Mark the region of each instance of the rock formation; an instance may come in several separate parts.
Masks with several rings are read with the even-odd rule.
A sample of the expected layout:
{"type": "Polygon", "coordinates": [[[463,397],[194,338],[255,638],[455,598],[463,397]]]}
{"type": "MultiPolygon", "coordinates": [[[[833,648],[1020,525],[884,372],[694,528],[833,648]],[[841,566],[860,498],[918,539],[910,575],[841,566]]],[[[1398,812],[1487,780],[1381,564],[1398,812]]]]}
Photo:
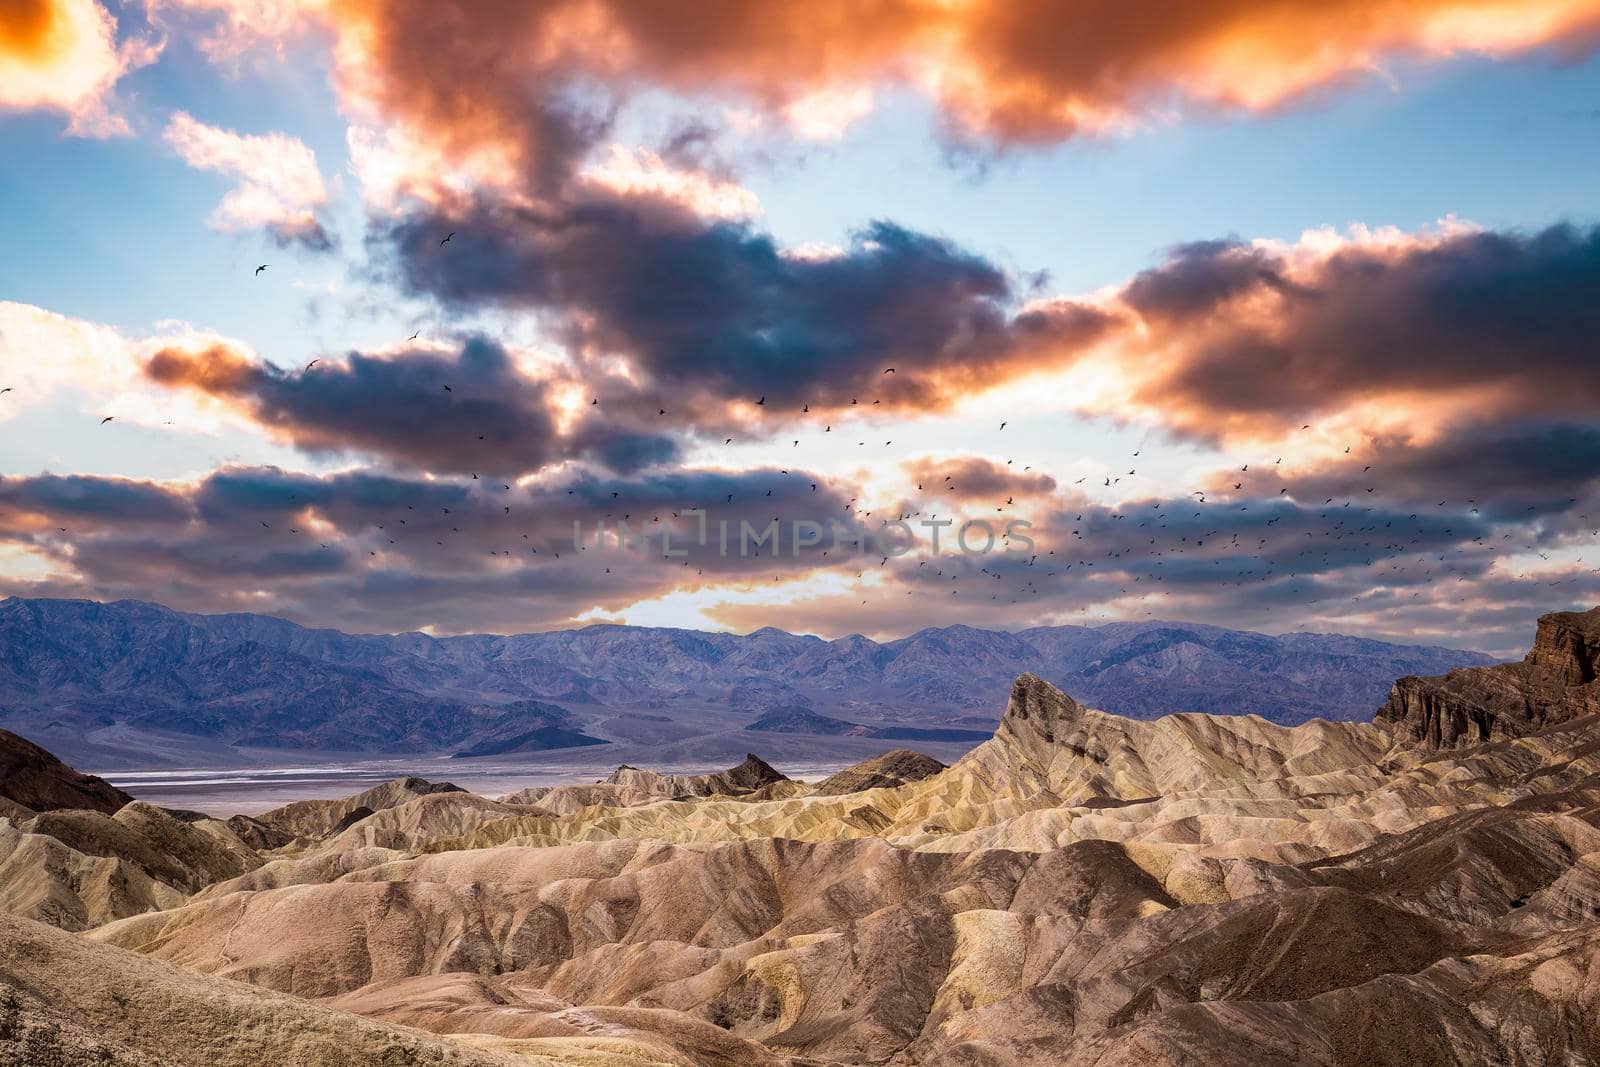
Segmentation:
{"type": "Polygon", "coordinates": [[[0,909],[76,931],[125,916],[181,903],[185,896],[221,880],[235,877],[262,865],[258,854],[223,823],[208,819],[184,820],[153,806],[133,800],[111,816],[88,809],[47,811],[22,820],[0,819],[0,909]]]}
{"type": "Polygon", "coordinates": [[[1394,723],[1411,738],[1440,748],[1520,736],[1542,727],[1600,713],[1600,607],[1590,611],[1547,614],[1539,619],[1534,645],[1521,663],[1457,669],[1439,677],[1403,677],[1396,682],[1387,703],[1376,713],[1379,720],[1394,723]]]}
{"type": "Polygon", "coordinates": [[[741,763],[724,771],[701,775],[659,775],[654,772],[630,767],[619,767],[607,780],[608,784],[616,785],[625,790],[635,790],[662,797],[704,797],[718,795],[739,796],[788,779],[756,755],[748,753],[741,763]]]}

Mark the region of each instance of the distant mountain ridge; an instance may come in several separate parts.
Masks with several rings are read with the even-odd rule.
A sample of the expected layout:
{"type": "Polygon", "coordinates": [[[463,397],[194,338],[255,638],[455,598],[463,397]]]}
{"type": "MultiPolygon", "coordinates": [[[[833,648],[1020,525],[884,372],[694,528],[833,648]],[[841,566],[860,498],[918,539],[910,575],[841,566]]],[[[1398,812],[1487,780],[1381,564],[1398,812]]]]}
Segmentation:
{"type": "Polygon", "coordinates": [[[251,614],[196,615],[147,603],[9,598],[0,602],[0,724],[15,730],[177,735],[258,748],[391,752],[513,751],[548,742],[587,743],[594,714],[696,707],[756,718],[780,708],[803,708],[877,729],[967,724],[1020,674],[1031,671],[1089,705],[1140,719],[1175,711],[1260,714],[1277,722],[1370,718],[1397,678],[1495,662],[1481,653],[1309,633],[1272,636],[1187,623],[1136,623],[1043,627],[1012,633],[957,626],[933,628],[883,644],[855,634],[832,641],[766,628],[745,635],[611,625],[513,636],[352,635],[251,614]]]}

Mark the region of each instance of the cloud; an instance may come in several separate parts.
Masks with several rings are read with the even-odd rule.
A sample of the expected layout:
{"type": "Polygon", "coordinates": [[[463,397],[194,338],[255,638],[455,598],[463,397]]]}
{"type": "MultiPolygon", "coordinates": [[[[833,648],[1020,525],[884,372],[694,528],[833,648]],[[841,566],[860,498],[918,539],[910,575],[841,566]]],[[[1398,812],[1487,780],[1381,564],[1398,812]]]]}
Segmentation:
{"type": "Polygon", "coordinates": [[[0,582],[6,594],[153,598],[191,609],[246,608],[344,626],[452,630],[548,628],[591,609],[617,610],[644,599],[718,582],[757,583],[853,564],[840,553],[824,558],[825,547],[806,546],[797,554],[785,533],[781,552],[760,544],[742,559],[737,548],[744,524],[762,532],[774,516],[844,515],[846,503],[837,487],[807,472],[678,470],[666,475],[618,479],[580,473],[571,479],[506,488],[480,479],[443,481],[354,471],[315,477],[267,467],[229,467],[193,483],[155,483],[83,476],[0,477],[0,546],[26,551],[45,574],[8,573],[0,582]],[[682,512],[697,506],[705,510],[710,535],[700,544],[697,519],[682,512]],[[732,551],[725,557],[717,549],[719,523],[729,523],[732,551]],[[620,522],[628,523],[630,551],[615,543],[620,522]],[[673,525],[672,556],[663,555],[662,529],[673,525]],[[574,547],[574,523],[581,525],[581,547],[574,547]],[[596,537],[597,522],[605,523],[605,543],[596,537]]]}
{"type": "Polygon", "coordinates": [[[230,415],[222,406],[198,391],[175,395],[146,378],[143,365],[151,353],[168,345],[195,348],[226,345],[243,354],[249,351],[246,346],[178,323],[164,323],[159,334],[149,338],[131,337],[110,326],[70,317],[28,304],[0,300],[0,350],[16,357],[8,362],[0,388],[11,388],[0,408],[0,421],[59,394],[73,395],[84,412],[153,427],[180,422],[188,430],[209,433],[240,426],[246,421],[230,415]]]}
{"type": "Polygon", "coordinates": [[[1013,141],[1052,141],[1080,130],[1115,128],[1183,107],[1225,112],[1271,110],[1373,75],[1396,57],[1442,59],[1466,54],[1500,56],[1548,45],[1571,51],[1592,49],[1600,29],[1600,7],[1588,0],[1425,0],[1415,3],[1369,0],[1309,7],[1286,0],[1196,4],[1122,5],[1072,0],[1023,0],[1019,2],[945,5],[954,41],[928,78],[956,122],[990,136],[1013,141]]]}
{"type": "Polygon", "coordinates": [[[72,318],[31,305],[0,300],[0,348],[13,356],[5,371],[6,380],[0,387],[11,387],[21,397],[30,397],[64,386],[114,383],[127,384],[133,377],[132,344],[113,328],[72,318]]]}
{"type": "Polygon", "coordinates": [[[792,544],[790,521],[863,518],[851,487],[807,472],[674,470],[618,479],[585,472],[506,487],[485,480],[413,478],[360,470],[316,476],[263,467],[229,467],[192,483],[156,483],[87,477],[0,478],[0,544],[43,564],[4,581],[4,592],[164,599],[198,611],[249,607],[326,625],[453,630],[546,628],[678,594],[691,594],[721,620],[743,626],[784,605],[786,625],[829,633],[906,633],[931,619],[1016,628],[1083,619],[1089,611],[1123,617],[1226,619],[1230,625],[1269,626],[1290,607],[1298,625],[1393,634],[1412,624],[1428,634],[1457,627],[1450,644],[1474,643],[1459,627],[1463,604],[1486,604],[1491,595],[1534,611],[1559,598],[1586,596],[1596,583],[1593,566],[1561,559],[1562,536],[1536,519],[1472,512],[1462,504],[1419,512],[1358,501],[1311,505],[1284,500],[1198,501],[1154,497],[1111,506],[1073,499],[1036,501],[1027,512],[1033,546],[998,544],[992,554],[963,555],[948,527],[936,557],[924,533],[912,554],[882,559],[891,538],[870,519],[866,552],[842,544],[792,544]],[[745,523],[755,534],[778,520],[782,542],[737,551],[745,523]],[[648,531],[643,550],[621,551],[614,533],[624,521],[633,545],[648,531]],[[708,535],[701,544],[693,508],[705,509],[708,535]],[[728,523],[730,552],[718,552],[720,523],[728,523]]]}
{"type": "Polygon", "coordinates": [[[1272,442],[1287,449],[1362,445],[1367,438],[1424,442],[1453,424],[1527,418],[1587,420],[1600,408],[1600,367],[1589,355],[1589,340],[1600,328],[1600,305],[1590,298],[1600,284],[1600,229],[1558,225],[1533,233],[1483,231],[1455,224],[1417,233],[1355,231],[1347,237],[1313,231],[1297,243],[1210,241],[1176,247],[1164,262],[1100,297],[1102,309],[1114,326],[1072,351],[1057,348],[1046,364],[1075,369],[1079,410],[1149,420],[1178,433],[1215,442],[1272,442]]]}
{"type": "Polygon", "coordinates": [[[1107,328],[1107,318],[1095,308],[1065,301],[1012,322],[1017,297],[1004,271],[944,238],[877,221],[856,232],[846,248],[820,256],[787,254],[770,236],[740,222],[711,222],[667,200],[594,194],[540,207],[484,197],[455,213],[418,212],[392,223],[382,237],[396,251],[403,287],[463,309],[483,305],[535,310],[553,315],[575,351],[590,357],[620,357],[635,375],[678,408],[754,404],[765,395],[768,414],[872,406],[901,409],[945,407],[1032,362],[1037,344],[1081,345],[1107,328]],[[440,234],[457,234],[444,246],[440,234]]]}
{"type": "Polygon", "coordinates": [[[1023,497],[1030,498],[1047,497],[1057,489],[1057,482],[1048,474],[1000,464],[986,458],[971,456],[936,457],[927,456],[905,461],[901,464],[908,479],[930,499],[947,508],[954,502],[976,501],[1001,507],[1008,498],[1023,497]]]}
{"type": "Polygon", "coordinates": [[[351,116],[350,155],[375,218],[368,243],[409,294],[430,296],[464,316],[487,308],[535,312],[571,349],[581,380],[620,369],[634,418],[654,404],[694,421],[703,437],[800,413],[835,414],[873,400],[881,411],[941,410],[995,388],[1046,375],[1085,412],[1150,421],[1211,442],[1282,440],[1292,428],[1316,420],[1317,447],[1374,434],[1426,437],[1451,421],[1501,417],[1554,398],[1557,415],[1593,399],[1581,374],[1572,391],[1550,387],[1590,320],[1581,311],[1595,235],[1565,227],[1531,235],[1467,232],[1310,234],[1296,245],[1218,240],[1175,248],[1165,263],[1104,294],[1045,299],[986,259],[944,238],[875,220],[834,250],[784,248],[757,226],[753,195],[668,146],[658,153],[611,144],[625,104],[655,90],[803,119],[848,121],[881,82],[918,85],[939,100],[951,127],[998,143],[1041,142],[1190,109],[1263,111],[1370,74],[1393,56],[1505,55],[1545,47],[1580,54],[1600,34],[1600,0],[1356,1],[1306,12],[1302,5],[1229,3],[1148,8],[1037,0],[1008,4],[886,0],[808,5],[702,3],[691,12],[600,0],[475,5],[472,35],[449,32],[462,13],[454,3],[305,3],[260,22],[225,0],[184,0],[192,8],[224,7],[231,31],[283,36],[318,22],[331,32],[339,86],[351,116]],[[1550,357],[1516,362],[1501,357],[1524,342],[1550,357]]]}
{"type": "Polygon", "coordinates": [[[1591,508],[1600,515],[1600,425],[1520,419],[1454,426],[1441,435],[1419,442],[1402,437],[1373,439],[1361,452],[1298,470],[1271,466],[1210,477],[1201,482],[1218,496],[1273,497],[1285,488],[1293,499],[1314,502],[1332,498],[1431,510],[1445,506],[1467,509],[1505,521],[1553,521],[1561,515],[1591,508]]]}
{"type": "Polygon", "coordinates": [[[268,49],[280,55],[287,43],[297,40],[314,28],[317,16],[330,8],[327,0],[145,0],[145,5],[153,21],[165,24],[184,14],[198,14],[210,23],[204,35],[193,33],[194,27],[188,24],[177,25],[172,31],[196,38],[202,51],[216,63],[233,62],[250,49],[268,49]]]}
{"type": "Polygon", "coordinates": [[[310,453],[366,454],[415,470],[513,477],[571,459],[587,458],[626,472],[676,459],[679,444],[669,431],[637,427],[581,404],[558,425],[558,392],[570,392],[569,384],[557,375],[542,377],[527,372],[506,348],[484,337],[470,337],[456,351],[426,347],[376,355],[353,352],[290,372],[224,343],[201,347],[165,346],[151,354],[143,367],[149,380],[161,386],[218,399],[269,434],[310,453]]]}
{"type": "Polygon", "coordinates": [[[301,141],[282,133],[243,135],[201,123],[182,111],[173,114],[164,132],[164,139],[189,166],[230,176],[239,182],[223,199],[211,216],[211,226],[225,232],[260,228],[270,233],[281,246],[296,244],[315,251],[329,251],[335,243],[317,216],[328,201],[328,194],[312,150],[301,141]]]}
{"type": "MultiPolygon", "coordinates": [[[[1371,635],[1406,642],[1520,651],[1537,613],[1600,599],[1600,567],[1559,555],[1564,541],[1538,518],[1474,515],[1464,503],[1418,512],[1362,501],[1307,504],[1278,499],[1188,500],[1153,497],[1112,506],[1085,501],[1016,510],[1032,522],[1033,549],[968,557],[948,549],[935,560],[915,555],[868,567],[870,579],[841,594],[824,588],[783,601],[784,626],[832,635],[856,632],[896,638],[931,622],[1015,629],[1111,619],[1189,620],[1277,632],[1289,627],[1371,635]]],[[[773,606],[731,598],[704,609],[721,624],[743,630],[771,621],[773,606]]]]}
{"type": "Polygon", "coordinates": [[[753,218],[761,213],[759,201],[753,193],[734,182],[720,179],[696,170],[673,166],[656,153],[645,150],[628,150],[619,145],[612,145],[601,161],[585,168],[580,175],[581,180],[593,183],[619,196],[642,195],[668,199],[707,220],[739,221],[753,218]]]}
{"type": "Polygon", "coordinates": [[[366,0],[249,5],[232,0],[168,0],[168,5],[222,13],[222,39],[244,42],[301,33],[307,21],[318,21],[332,33],[342,89],[352,105],[415,126],[456,151],[489,143],[508,146],[534,188],[548,188],[551,174],[571,172],[570,159],[627,97],[653,90],[724,101],[784,119],[805,137],[831,138],[871,107],[874,87],[910,86],[934,98],[953,134],[1001,143],[1040,143],[1162,119],[1180,111],[1262,112],[1377,76],[1394,59],[1512,55],[1546,47],[1568,57],[1591,49],[1600,33],[1600,6],[1593,0],[1354,0],[1311,8],[1285,0],[1121,6],[1092,0],[819,0],[800,9],[782,0],[712,0],[687,8],[609,0],[421,4],[366,0]]]}
{"type": "Polygon", "coordinates": [[[68,132],[82,136],[100,137],[130,133],[126,120],[115,113],[113,94],[117,82],[127,73],[154,60],[162,47],[148,40],[133,38],[117,43],[117,21],[105,7],[93,0],[15,0],[0,11],[0,111],[46,110],[64,114],[69,119],[68,132]]]}
{"type": "Polygon", "coordinates": [[[678,205],[639,196],[595,196],[537,207],[484,198],[456,214],[421,212],[396,221],[380,238],[396,249],[403,286],[462,309],[492,306],[538,311],[556,326],[586,374],[621,359],[636,408],[652,402],[694,419],[708,437],[724,426],[777,434],[793,420],[942,410],[987,392],[1038,379],[1061,403],[1087,415],[1139,420],[1216,446],[1270,448],[1300,464],[1430,443],[1456,427],[1514,421],[1586,425],[1600,409],[1600,373],[1588,350],[1600,322],[1600,229],[1561,225],[1530,233],[1482,231],[1456,223],[1425,231],[1310,232],[1296,243],[1226,240],[1180,245],[1161,264],[1094,296],[1024,300],[1013,277],[946,239],[879,222],[864,228],[843,248],[800,256],[745,222],[708,222],[678,205]]]}
{"type": "Polygon", "coordinates": [[[134,480],[84,476],[43,475],[24,479],[0,479],[0,524],[9,532],[61,533],[60,524],[69,524],[81,531],[130,526],[162,526],[182,521],[188,512],[180,494],[154,484],[134,480]]]}

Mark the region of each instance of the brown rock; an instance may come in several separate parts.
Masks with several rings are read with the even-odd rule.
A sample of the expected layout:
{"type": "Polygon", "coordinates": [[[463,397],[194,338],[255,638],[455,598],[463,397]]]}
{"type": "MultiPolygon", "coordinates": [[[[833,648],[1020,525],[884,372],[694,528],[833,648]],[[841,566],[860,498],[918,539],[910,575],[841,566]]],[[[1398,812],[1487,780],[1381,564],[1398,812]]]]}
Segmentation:
{"type": "Polygon", "coordinates": [[[815,787],[814,796],[838,795],[878,788],[892,788],[929,778],[945,770],[945,765],[929,756],[909,750],[897,749],[850,766],[825,779],[815,787]]]}
{"type": "Polygon", "coordinates": [[[37,812],[66,808],[80,808],[112,814],[133,798],[100,778],[76,771],[42,748],[9,731],[0,730],[0,797],[37,812]]]}
{"type": "Polygon", "coordinates": [[[1597,666],[1600,662],[1600,607],[1586,612],[1551,613],[1540,618],[1533,647],[1521,663],[1459,669],[1438,677],[1404,676],[1395,683],[1387,703],[1375,715],[1379,721],[1396,723],[1403,734],[1434,747],[1448,747],[1522,736],[1541,728],[1600,713],[1600,683],[1597,679],[1597,666]]]}
{"type": "Polygon", "coordinates": [[[776,782],[787,781],[787,777],[753,754],[748,753],[741,763],[725,771],[695,775],[665,775],[624,765],[607,778],[604,784],[620,786],[625,790],[641,791],[656,796],[676,796],[703,797],[715,795],[738,795],[751,792],[776,782]]]}

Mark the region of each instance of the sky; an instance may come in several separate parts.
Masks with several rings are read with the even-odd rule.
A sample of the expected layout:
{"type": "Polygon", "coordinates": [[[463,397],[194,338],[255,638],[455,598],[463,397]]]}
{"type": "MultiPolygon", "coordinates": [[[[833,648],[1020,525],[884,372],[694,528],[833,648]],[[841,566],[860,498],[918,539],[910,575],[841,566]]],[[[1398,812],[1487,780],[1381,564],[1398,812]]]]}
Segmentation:
{"type": "Polygon", "coordinates": [[[1091,0],[709,0],[689,7],[632,0],[20,0],[0,15],[0,337],[0,595],[149,599],[190,611],[256,611],[353,631],[510,632],[612,623],[895,637],[938,624],[1002,628],[1169,619],[1279,632],[1311,630],[1521,654],[1539,614],[1600,604],[1600,219],[1600,0],[1368,0],[1112,4],[1091,0]]]}

